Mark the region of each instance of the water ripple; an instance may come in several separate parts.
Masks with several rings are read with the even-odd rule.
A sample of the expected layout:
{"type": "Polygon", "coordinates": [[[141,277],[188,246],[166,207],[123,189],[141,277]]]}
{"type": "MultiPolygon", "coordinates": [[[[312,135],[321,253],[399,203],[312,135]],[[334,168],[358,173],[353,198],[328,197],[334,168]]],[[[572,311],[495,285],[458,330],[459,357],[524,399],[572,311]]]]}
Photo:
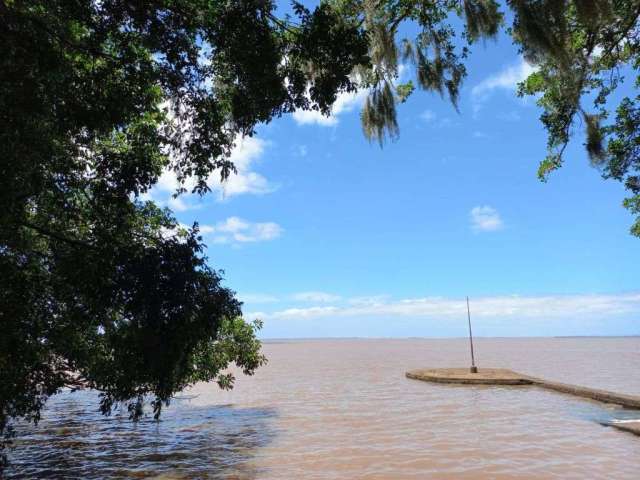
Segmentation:
{"type": "MultiPolygon", "coordinates": [[[[20,426],[7,478],[72,479],[119,479],[123,478],[202,479],[469,479],[555,478],[568,479],[636,479],[640,465],[640,438],[603,426],[613,419],[640,418],[640,413],[530,387],[474,387],[431,384],[405,379],[404,371],[411,368],[466,365],[467,353],[464,340],[411,340],[316,341],[267,343],[264,350],[271,361],[252,378],[240,378],[234,392],[221,392],[213,385],[199,385],[180,395],[158,423],[149,418],[133,424],[123,414],[105,418],[97,414],[97,396],[90,392],[60,395],[51,403],[39,427],[20,426]]],[[[639,395],[640,379],[635,373],[640,365],[640,339],[479,339],[477,349],[481,365],[500,366],[551,379],[639,395]]]]}

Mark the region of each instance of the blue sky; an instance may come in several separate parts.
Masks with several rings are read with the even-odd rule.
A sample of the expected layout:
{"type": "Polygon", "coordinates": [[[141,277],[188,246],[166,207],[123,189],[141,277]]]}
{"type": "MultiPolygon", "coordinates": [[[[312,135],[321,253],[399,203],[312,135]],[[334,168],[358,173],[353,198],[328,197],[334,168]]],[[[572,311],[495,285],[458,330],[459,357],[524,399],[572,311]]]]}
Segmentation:
{"type": "Polygon", "coordinates": [[[417,91],[399,110],[400,139],[383,147],[366,142],[358,118],[363,95],[340,96],[331,118],[301,112],[260,127],[257,136],[243,141],[233,154],[240,174],[202,199],[188,196],[170,200],[174,180],[166,174],[151,197],[173,208],[181,223],[200,222],[212,267],[224,269],[226,284],[238,292],[247,318],[262,317],[264,338],[343,336],[377,337],[460,336],[466,333],[465,295],[470,296],[476,334],[490,336],[640,334],[640,289],[637,282],[637,268],[640,263],[640,241],[627,233],[633,217],[620,206],[625,194],[622,184],[605,180],[589,164],[579,131],[566,153],[566,165],[543,184],[536,177],[537,164],[545,155],[545,136],[534,101],[516,98],[514,85],[531,70],[508,39],[504,38],[475,47],[468,63],[468,74],[460,98],[460,115],[439,96],[417,91]]]}

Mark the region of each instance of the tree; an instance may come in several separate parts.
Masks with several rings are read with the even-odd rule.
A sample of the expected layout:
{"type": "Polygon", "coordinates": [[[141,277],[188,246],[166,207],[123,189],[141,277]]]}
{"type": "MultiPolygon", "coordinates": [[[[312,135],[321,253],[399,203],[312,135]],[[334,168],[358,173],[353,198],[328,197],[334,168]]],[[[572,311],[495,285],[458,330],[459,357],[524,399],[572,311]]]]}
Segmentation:
{"type": "MultiPolygon", "coordinates": [[[[519,87],[519,94],[538,96],[537,103],[543,110],[541,121],[548,133],[548,156],[540,163],[539,178],[545,181],[550,173],[562,165],[564,151],[577,126],[584,128],[586,138],[585,147],[593,165],[602,170],[603,176],[623,182],[631,195],[623,203],[637,218],[631,229],[632,234],[640,237],[640,111],[636,105],[640,96],[622,98],[616,105],[611,98],[628,74],[635,75],[635,89],[640,85],[640,32],[638,26],[640,0],[506,0],[515,21],[508,31],[527,61],[537,68],[519,87]],[[585,107],[586,102],[592,102],[592,109],[585,107]]],[[[447,94],[455,107],[461,82],[467,74],[463,62],[469,52],[469,46],[479,39],[494,37],[504,18],[497,2],[490,0],[433,1],[410,0],[333,0],[333,4],[348,17],[361,24],[366,29],[372,63],[357,69],[361,87],[371,89],[361,114],[363,130],[368,138],[382,143],[386,138],[395,139],[399,133],[396,118],[396,105],[405,101],[414,89],[413,82],[397,85],[399,61],[413,65],[418,86],[426,90],[447,94]],[[461,36],[468,44],[456,49],[456,30],[454,23],[456,14],[465,20],[461,36]],[[406,22],[418,27],[418,35],[413,39],[400,38],[400,28],[406,22]]]]}
{"type": "Polygon", "coordinates": [[[396,104],[405,102],[415,89],[413,82],[399,83],[399,68],[400,62],[413,66],[418,88],[447,96],[456,108],[461,84],[466,74],[464,62],[470,52],[470,46],[479,40],[495,37],[503,18],[497,2],[489,0],[329,0],[343,16],[365,29],[371,63],[356,66],[354,74],[360,88],[369,90],[361,115],[363,131],[367,138],[383,144],[386,139],[397,139],[399,132],[396,117],[396,104]],[[418,28],[414,38],[400,38],[400,29],[406,23],[418,28]]]}
{"type": "Polygon", "coordinates": [[[159,0],[133,1],[0,0],[0,200],[4,208],[0,215],[0,434],[10,434],[10,422],[17,417],[37,421],[47,398],[65,388],[92,388],[101,392],[101,409],[106,415],[118,404],[126,404],[133,419],[140,416],[148,397],[157,417],[174,393],[195,382],[216,380],[224,389],[232,386],[233,378],[221,372],[233,361],[249,375],[265,361],[255,334],[259,324],[245,323],[233,292],[222,285],[221,273],[209,267],[197,225],[183,229],[169,211],[140,200],[166,168],[174,171],[182,185],[176,193],[207,193],[211,177],[227,178],[235,169],[228,157],[238,137],[253,135],[256,125],[298,109],[315,109],[327,114],[339,93],[367,87],[372,91],[363,116],[370,139],[397,133],[394,101],[408,97],[413,84],[396,85],[397,59],[395,46],[389,43],[402,20],[417,20],[424,31],[403,54],[416,62],[420,87],[448,93],[454,102],[465,70],[461,62],[467,51],[455,52],[449,13],[466,16],[468,41],[496,33],[496,4],[479,0],[436,2],[325,1],[312,11],[293,1],[292,15],[276,17],[273,0],[159,0]]]}
{"type": "Polygon", "coordinates": [[[640,96],[622,98],[616,106],[611,96],[623,82],[626,74],[635,75],[635,89],[640,83],[637,72],[640,67],[640,33],[637,28],[640,15],[640,1],[589,0],[557,1],[548,0],[532,2],[516,0],[508,2],[515,14],[512,33],[526,59],[539,68],[519,87],[519,95],[539,95],[538,104],[543,110],[541,120],[548,133],[548,155],[540,164],[539,177],[545,181],[549,174],[562,166],[564,151],[571,137],[574,125],[581,120],[586,132],[585,146],[593,165],[601,169],[605,178],[612,178],[624,183],[631,195],[623,203],[637,218],[630,232],[640,237],[640,112],[636,104],[640,96]],[[589,102],[593,103],[591,109],[584,105],[589,102]]]}
{"type": "Polygon", "coordinates": [[[248,375],[265,362],[256,333],[259,323],[246,323],[241,317],[241,304],[222,283],[221,273],[209,268],[197,226],[182,228],[169,212],[139,198],[151,188],[165,168],[175,171],[183,186],[191,178],[193,192],[203,194],[208,190],[207,180],[215,174],[225,179],[234,169],[228,158],[237,137],[253,134],[255,125],[299,108],[328,111],[338,93],[356,88],[349,75],[356,64],[368,62],[364,34],[325,3],[312,11],[296,5],[297,28],[291,29],[273,15],[274,3],[268,0],[30,1],[0,0],[0,204],[0,435],[10,435],[13,418],[37,421],[47,398],[65,388],[92,388],[101,392],[101,411],[107,415],[118,404],[126,404],[133,419],[142,415],[145,401],[149,398],[156,418],[174,393],[196,382],[216,380],[222,388],[231,388],[234,378],[223,370],[233,361],[248,375]]]}

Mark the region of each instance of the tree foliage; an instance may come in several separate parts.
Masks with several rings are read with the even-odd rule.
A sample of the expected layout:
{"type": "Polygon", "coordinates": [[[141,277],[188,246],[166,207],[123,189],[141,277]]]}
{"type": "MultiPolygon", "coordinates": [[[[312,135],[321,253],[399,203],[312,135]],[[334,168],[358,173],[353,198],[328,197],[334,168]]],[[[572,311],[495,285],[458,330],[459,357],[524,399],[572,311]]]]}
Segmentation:
{"type": "MultiPolygon", "coordinates": [[[[640,84],[640,33],[638,27],[640,0],[507,0],[504,6],[510,9],[513,23],[508,30],[526,60],[537,69],[519,88],[519,95],[534,95],[543,111],[541,121],[548,133],[548,155],[540,164],[539,177],[545,181],[548,174],[562,165],[564,151],[577,127],[584,129],[586,150],[593,165],[601,169],[605,177],[622,181],[632,195],[623,203],[638,218],[630,231],[640,237],[640,112],[636,106],[640,96],[625,97],[615,105],[612,95],[624,81],[625,74],[635,75],[634,91],[640,84]]],[[[400,62],[413,66],[418,86],[425,90],[447,95],[456,107],[461,83],[467,73],[463,62],[469,53],[469,46],[478,40],[495,37],[505,18],[499,4],[491,0],[332,0],[338,9],[361,24],[367,33],[371,64],[356,68],[361,87],[371,89],[361,113],[365,136],[381,143],[387,138],[396,138],[399,133],[396,117],[396,104],[406,101],[415,88],[412,82],[398,83],[400,62]],[[414,39],[401,38],[400,30],[406,22],[419,30],[414,39]]]]}
{"type": "Polygon", "coordinates": [[[101,410],[108,414],[116,404],[127,404],[132,417],[140,416],[145,399],[150,399],[156,416],[174,393],[195,382],[216,380],[223,388],[231,388],[234,379],[223,371],[233,361],[249,375],[264,362],[255,334],[259,324],[245,323],[233,292],[222,285],[221,273],[209,268],[197,227],[182,229],[169,212],[139,198],[153,186],[164,169],[172,169],[182,183],[192,178],[193,192],[206,193],[209,176],[225,178],[235,169],[228,157],[237,137],[253,134],[255,125],[299,108],[328,112],[338,93],[356,88],[349,75],[357,64],[368,62],[365,34],[326,3],[311,11],[297,4],[295,30],[273,15],[274,3],[267,0],[28,1],[0,0],[0,204],[0,428],[7,435],[13,418],[37,421],[47,398],[65,388],[93,388],[101,391],[101,410]]]}
{"type": "Polygon", "coordinates": [[[413,66],[418,88],[447,96],[456,108],[461,84],[466,74],[464,62],[469,53],[469,46],[480,39],[491,38],[495,36],[502,21],[502,15],[498,9],[498,3],[492,0],[330,0],[337,10],[364,29],[369,47],[370,64],[358,65],[354,71],[354,76],[360,87],[370,90],[361,113],[363,131],[367,138],[382,143],[388,138],[395,139],[399,133],[396,117],[396,105],[405,101],[416,88],[412,81],[400,83],[400,64],[413,66]],[[417,34],[412,38],[401,37],[401,27],[406,23],[417,29],[417,34]]]}
{"type": "Polygon", "coordinates": [[[640,96],[622,98],[617,104],[612,95],[621,85],[626,74],[635,75],[634,90],[640,85],[640,77],[636,74],[640,66],[640,32],[638,28],[640,0],[592,0],[539,0],[534,2],[514,0],[508,2],[515,14],[512,33],[526,59],[537,66],[537,70],[519,87],[520,95],[538,95],[538,104],[543,110],[541,120],[548,133],[548,156],[540,163],[539,176],[544,180],[554,170],[562,165],[564,152],[576,125],[581,125],[585,132],[585,147],[593,165],[601,169],[605,178],[612,178],[624,183],[631,195],[623,204],[638,217],[631,230],[634,235],[640,236],[640,113],[636,105],[640,96]]]}

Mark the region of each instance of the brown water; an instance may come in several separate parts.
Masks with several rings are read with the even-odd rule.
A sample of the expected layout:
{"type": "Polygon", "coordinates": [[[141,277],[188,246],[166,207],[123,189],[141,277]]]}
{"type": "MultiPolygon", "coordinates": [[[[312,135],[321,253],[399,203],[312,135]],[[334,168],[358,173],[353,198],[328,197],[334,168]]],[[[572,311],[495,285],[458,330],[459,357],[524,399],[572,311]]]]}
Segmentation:
{"type": "MultiPolygon", "coordinates": [[[[514,387],[447,386],[405,379],[405,370],[424,367],[465,366],[468,362],[467,344],[461,339],[319,340],[265,343],[264,350],[271,362],[253,377],[239,378],[234,392],[222,392],[212,385],[198,385],[177,399],[158,424],[149,418],[133,425],[122,415],[105,418],[96,413],[96,396],[90,393],[62,394],[51,405],[40,427],[23,429],[11,457],[10,478],[88,478],[373,479],[504,479],[511,478],[640,479],[640,438],[600,424],[615,418],[640,418],[640,413],[526,386],[514,387]]],[[[503,367],[549,379],[640,395],[640,338],[477,339],[476,349],[479,366],[503,367]]]]}

